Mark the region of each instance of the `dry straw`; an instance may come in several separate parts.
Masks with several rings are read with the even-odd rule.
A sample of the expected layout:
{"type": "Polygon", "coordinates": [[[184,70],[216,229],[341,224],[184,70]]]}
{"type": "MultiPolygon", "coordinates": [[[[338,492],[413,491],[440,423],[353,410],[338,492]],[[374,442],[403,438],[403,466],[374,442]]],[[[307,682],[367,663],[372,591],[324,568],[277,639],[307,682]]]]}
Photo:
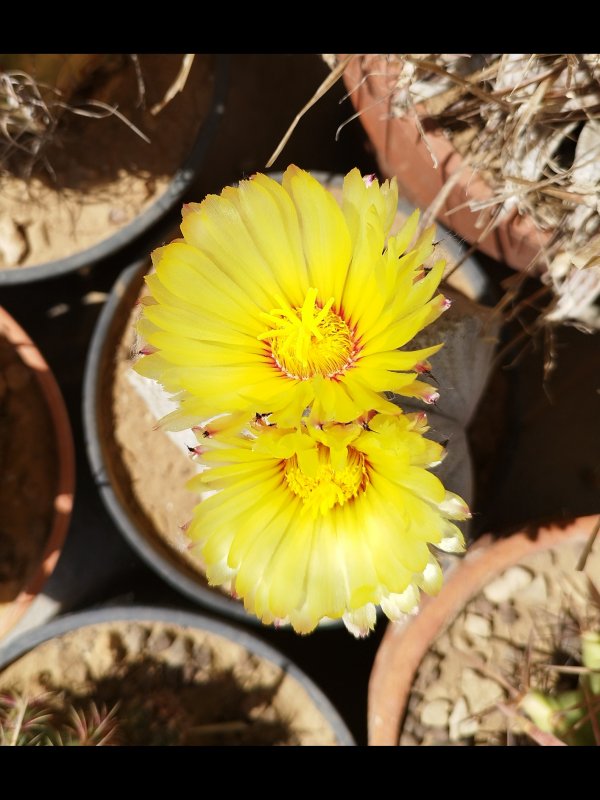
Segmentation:
{"type": "MultiPolygon", "coordinates": [[[[134,67],[138,86],[139,106],[145,106],[145,83],[137,54],[53,54],[0,54],[0,175],[11,166],[27,179],[38,159],[43,158],[45,145],[56,140],[59,122],[66,111],[82,116],[101,118],[112,115],[117,117],[146,142],[150,143],[149,137],[123,115],[114,104],[105,102],[95,95],[103,93],[101,89],[102,81],[123,69],[129,59],[134,67]]],[[[194,54],[183,54],[180,69],[161,100],[152,106],[150,113],[156,116],[184,89],[194,61],[194,54]]],[[[45,162],[45,167],[51,171],[51,165],[45,162]]]]}
{"type": "MultiPolygon", "coordinates": [[[[554,234],[538,258],[547,268],[544,279],[554,291],[544,314],[547,321],[571,321],[587,329],[600,329],[600,213],[600,54],[385,54],[386,74],[398,75],[392,95],[392,113],[397,116],[412,115],[423,133],[422,122],[426,119],[443,130],[471,168],[480,173],[492,190],[492,196],[484,201],[468,201],[472,211],[489,209],[495,224],[512,211],[530,215],[539,228],[554,234]]],[[[366,74],[376,61],[370,56],[360,55],[366,74]]],[[[328,55],[324,58],[332,69],[340,66],[335,56],[328,55]]]]}

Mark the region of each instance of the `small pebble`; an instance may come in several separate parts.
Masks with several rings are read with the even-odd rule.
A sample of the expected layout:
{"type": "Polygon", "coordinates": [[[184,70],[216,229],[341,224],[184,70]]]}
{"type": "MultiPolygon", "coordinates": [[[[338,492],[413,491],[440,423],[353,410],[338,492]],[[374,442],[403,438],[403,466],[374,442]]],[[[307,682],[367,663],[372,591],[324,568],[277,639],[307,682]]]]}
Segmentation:
{"type": "Polygon", "coordinates": [[[448,700],[440,699],[436,699],[423,705],[420,716],[421,721],[423,725],[435,727],[447,727],[448,721],[451,709],[451,705],[448,700]]]}
{"type": "Polygon", "coordinates": [[[470,612],[467,613],[464,625],[465,630],[472,636],[487,638],[491,635],[492,627],[490,620],[477,614],[470,612]]]}
{"type": "Polygon", "coordinates": [[[479,713],[489,708],[493,708],[497,702],[503,698],[504,694],[502,687],[494,680],[481,675],[471,668],[464,668],[461,680],[461,689],[473,714],[479,713]]]}
{"type": "Polygon", "coordinates": [[[17,267],[25,257],[28,250],[28,244],[22,230],[9,216],[3,215],[0,219],[0,266],[9,267],[17,267]]]}
{"type": "Polygon", "coordinates": [[[449,737],[451,741],[457,741],[462,738],[474,735],[478,729],[477,721],[469,717],[469,713],[467,703],[464,697],[460,697],[457,701],[449,717],[449,737]]]}
{"type": "Polygon", "coordinates": [[[483,589],[483,593],[486,598],[495,604],[499,604],[512,598],[518,592],[528,585],[532,580],[532,575],[530,571],[520,566],[516,566],[508,569],[500,576],[490,583],[483,589]]]}
{"type": "Polygon", "coordinates": [[[516,609],[507,602],[500,604],[498,611],[501,621],[508,625],[512,624],[519,618],[519,614],[516,609]]]}
{"type": "Polygon", "coordinates": [[[128,214],[124,209],[120,208],[112,208],[109,213],[108,217],[110,224],[120,225],[126,223],[128,218],[128,214]]]}
{"type": "Polygon", "coordinates": [[[162,652],[171,646],[175,639],[175,636],[169,631],[161,630],[149,638],[147,645],[149,652],[156,653],[162,652]]]}
{"type": "Polygon", "coordinates": [[[211,649],[208,645],[202,644],[198,644],[194,646],[193,657],[194,662],[197,668],[201,670],[206,670],[212,666],[213,658],[213,654],[211,649]]]}
{"type": "Polygon", "coordinates": [[[135,654],[143,652],[147,641],[149,637],[148,631],[144,628],[138,625],[131,625],[125,629],[122,635],[122,640],[130,654],[135,654]]]}
{"type": "Polygon", "coordinates": [[[545,603],[548,596],[546,582],[544,576],[539,574],[531,581],[532,582],[518,593],[518,600],[530,604],[537,604],[541,605],[545,603]]]}

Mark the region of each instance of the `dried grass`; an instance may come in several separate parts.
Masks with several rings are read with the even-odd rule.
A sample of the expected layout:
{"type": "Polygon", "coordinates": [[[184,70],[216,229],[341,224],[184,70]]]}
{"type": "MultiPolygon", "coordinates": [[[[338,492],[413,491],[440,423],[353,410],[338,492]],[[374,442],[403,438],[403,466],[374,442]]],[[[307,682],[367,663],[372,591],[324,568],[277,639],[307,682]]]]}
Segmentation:
{"type": "MultiPolygon", "coordinates": [[[[600,74],[600,54],[387,54],[384,62],[385,74],[392,77],[392,114],[414,116],[426,141],[423,130],[428,124],[443,129],[474,171],[479,172],[493,191],[489,200],[468,202],[471,211],[491,210],[498,221],[513,210],[530,215],[539,229],[556,231],[551,242],[538,256],[547,266],[546,280],[554,290],[554,300],[546,310],[545,319],[552,322],[572,321],[587,329],[600,329],[600,74]]],[[[372,56],[361,56],[365,75],[373,62],[372,56]]],[[[324,58],[331,65],[331,55],[324,58]]]]}
{"type": "MultiPolygon", "coordinates": [[[[55,139],[60,120],[65,112],[95,118],[101,118],[111,115],[116,116],[146,142],[150,142],[149,138],[118,110],[117,106],[91,96],[98,76],[106,78],[123,68],[125,56],[121,54],[108,55],[98,54],[15,54],[0,56],[0,172],[16,163],[20,174],[27,178],[38,160],[43,158],[45,145],[55,139]]],[[[182,63],[179,71],[161,100],[149,110],[152,115],[158,115],[185,86],[194,60],[194,54],[182,54],[182,63]]],[[[137,54],[128,54],[136,73],[140,105],[145,105],[145,85],[137,54]]]]}
{"type": "MultiPolygon", "coordinates": [[[[42,89],[30,75],[16,71],[0,72],[0,165],[7,164],[11,156],[16,153],[28,161],[36,158],[45,143],[54,133],[58,116],[54,112],[52,98],[44,95],[42,89]]],[[[59,101],[60,95],[54,92],[55,100],[59,101]]]]}

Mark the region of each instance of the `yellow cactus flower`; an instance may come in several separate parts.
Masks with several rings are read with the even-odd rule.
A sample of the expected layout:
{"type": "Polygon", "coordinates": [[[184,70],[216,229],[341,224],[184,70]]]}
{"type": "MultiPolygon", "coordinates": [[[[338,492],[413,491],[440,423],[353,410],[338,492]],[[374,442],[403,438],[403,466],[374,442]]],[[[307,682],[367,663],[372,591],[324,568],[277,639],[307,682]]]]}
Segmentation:
{"type": "Polygon", "coordinates": [[[448,552],[460,552],[464,545],[460,529],[449,520],[467,518],[470,512],[461,498],[445,490],[439,479],[425,469],[441,460],[445,448],[422,435],[427,429],[425,413],[403,415],[369,414],[355,422],[315,426],[306,421],[297,428],[280,428],[261,416],[239,433],[239,421],[226,414],[197,430],[199,459],[208,467],[190,482],[190,489],[207,492],[196,508],[188,532],[194,550],[204,563],[210,585],[221,585],[242,599],[246,609],[268,624],[289,623],[298,633],[310,633],[323,619],[342,619],[350,631],[360,637],[374,627],[377,605],[393,620],[417,608],[420,589],[434,594],[441,586],[442,572],[429,544],[448,552]]]}
{"type": "Polygon", "coordinates": [[[385,242],[397,209],[396,181],[380,183],[354,169],[344,179],[342,204],[310,174],[292,165],[285,172],[282,185],[262,173],[184,208],[181,230],[184,237],[159,249],[152,255],[156,271],[147,278],[149,293],[138,329],[148,345],[136,367],[141,374],[159,381],[170,392],[177,393],[180,407],[166,422],[173,428],[185,429],[222,411],[238,412],[245,418],[268,412],[279,426],[297,426],[308,407],[313,423],[350,422],[369,409],[396,415],[401,411],[382,394],[386,391],[434,402],[438,392],[417,377],[430,368],[427,360],[441,345],[413,351],[400,350],[418,331],[435,320],[450,303],[441,295],[434,296],[445,266],[441,260],[429,271],[422,266],[433,251],[433,227],[425,231],[410,248],[418,225],[418,211],[410,217],[398,235],[385,242]]]}

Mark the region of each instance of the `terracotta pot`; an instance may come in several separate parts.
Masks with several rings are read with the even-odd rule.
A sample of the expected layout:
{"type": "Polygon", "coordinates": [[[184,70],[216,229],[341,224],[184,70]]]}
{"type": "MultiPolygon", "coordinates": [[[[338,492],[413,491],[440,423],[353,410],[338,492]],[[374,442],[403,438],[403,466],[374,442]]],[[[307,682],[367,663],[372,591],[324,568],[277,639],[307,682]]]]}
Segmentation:
{"type": "MultiPolygon", "coordinates": [[[[465,205],[470,201],[481,201],[492,197],[492,190],[473,169],[465,168],[463,158],[440,129],[427,129],[426,119],[423,121],[430,150],[424,142],[413,118],[395,116],[392,107],[392,99],[398,73],[396,64],[379,55],[362,55],[351,60],[344,74],[344,82],[361,121],[373,144],[382,173],[389,177],[396,176],[403,193],[420,208],[424,209],[434,200],[448,179],[456,180],[445,199],[438,215],[439,220],[471,244],[477,241],[489,220],[489,211],[473,212],[465,205]],[[432,152],[437,160],[438,168],[433,165],[432,152]]],[[[535,260],[541,248],[549,242],[552,233],[537,228],[531,217],[519,215],[516,210],[505,218],[476,245],[486,254],[519,270],[526,270],[535,260]]]]}
{"type": "Polygon", "coordinates": [[[370,745],[398,745],[412,685],[422,660],[439,634],[456,618],[462,609],[490,580],[525,557],[538,551],[550,549],[567,539],[587,541],[598,520],[598,515],[579,518],[567,524],[525,530],[495,542],[490,533],[478,541],[448,578],[439,595],[434,598],[424,598],[419,614],[404,625],[389,624],[376,657],[369,684],[368,703],[368,733],[370,745]]]}
{"type": "Polygon", "coordinates": [[[56,479],[51,523],[40,563],[33,571],[18,596],[0,611],[0,638],[7,634],[24,614],[53,571],[59,558],[66,535],[72,510],[75,482],[75,463],[73,438],[67,413],[61,393],[54,377],[42,355],[26,333],[6,311],[0,307],[0,335],[13,345],[21,360],[34,374],[42,394],[52,421],[57,459],[54,472],[56,479]]]}

